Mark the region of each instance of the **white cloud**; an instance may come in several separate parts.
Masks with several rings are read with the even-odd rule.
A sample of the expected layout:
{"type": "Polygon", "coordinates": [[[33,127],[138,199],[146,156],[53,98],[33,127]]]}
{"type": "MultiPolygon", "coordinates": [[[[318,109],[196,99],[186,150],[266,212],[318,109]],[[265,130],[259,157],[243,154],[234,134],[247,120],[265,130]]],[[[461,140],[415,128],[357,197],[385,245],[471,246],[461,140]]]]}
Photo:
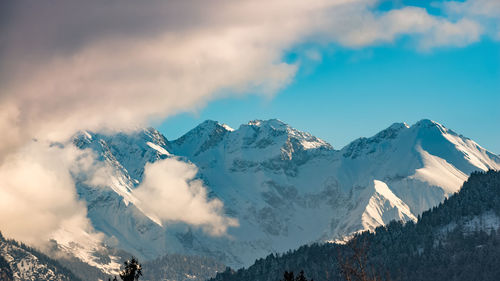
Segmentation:
{"type": "Polygon", "coordinates": [[[486,34],[497,40],[500,40],[500,1],[496,0],[469,0],[464,2],[456,1],[445,2],[443,5],[446,11],[451,17],[464,18],[478,22],[484,29],[486,34]]]}
{"type": "Polygon", "coordinates": [[[411,35],[418,49],[427,49],[442,46],[463,46],[477,41],[482,31],[481,26],[472,20],[464,19],[452,22],[444,18],[431,15],[423,8],[413,7],[406,7],[398,9],[392,10],[385,12],[373,12],[367,9],[362,9],[355,12],[346,11],[333,18],[328,27],[335,26],[330,30],[324,32],[331,37],[333,41],[337,41],[346,46],[359,48],[369,45],[392,42],[403,35],[411,35]]]}
{"type": "Polygon", "coordinates": [[[153,163],[147,164],[145,170],[145,177],[140,186],[132,192],[139,200],[138,206],[149,215],[157,218],[164,222],[183,222],[192,225],[201,227],[206,231],[214,235],[221,235],[225,234],[228,227],[233,227],[238,226],[237,220],[225,216],[223,212],[223,204],[219,199],[213,198],[208,198],[207,190],[203,185],[202,181],[195,179],[197,173],[197,169],[194,165],[179,161],[175,159],[170,158],[153,163]]]}
{"type": "Polygon", "coordinates": [[[57,146],[49,146],[45,143],[31,142],[16,154],[12,154],[0,165],[0,176],[2,180],[0,187],[0,229],[6,236],[16,238],[31,244],[39,246],[51,238],[55,231],[70,225],[74,227],[77,223],[79,228],[91,231],[91,227],[86,215],[86,208],[84,203],[78,200],[73,181],[69,168],[78,162],[77,158],[85,157],[85,152],[79,151],[73,148],[61,148],[57,146]]]}
{"type": "Polygon", "coordinates": [[[500,18],[500,2],[496,0],[470,0],[466,1],[451,1],[444,3],[445,6],[448,12],[459,16],[468,15],[484,16],[490,18],[500,18]]]}

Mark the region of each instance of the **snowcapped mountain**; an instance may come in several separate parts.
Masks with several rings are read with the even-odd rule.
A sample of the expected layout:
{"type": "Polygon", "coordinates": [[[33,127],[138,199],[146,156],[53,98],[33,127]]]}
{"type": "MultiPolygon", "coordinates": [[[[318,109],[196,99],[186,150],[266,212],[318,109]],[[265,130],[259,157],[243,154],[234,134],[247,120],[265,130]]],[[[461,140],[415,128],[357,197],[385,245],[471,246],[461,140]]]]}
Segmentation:
{"type": "Polygon", "coordinates": [[[107,245],[119,248],[147,259],[152,259],[167,253],[195,254],[215,257],[232,266],[248,265],[258,258],[273,252],[281,252],[312,242],[338,239],[357,231],[374,228],[393,220],[413,220],[424,211],[438,204],[458,190],[471,172],[477,170],[500,169],[500,158],[484,149],[473,141],[456,133],[433,121],[423,120],[411,126],[403,123],[396,123],[370,138],[359,138],[340,150],[336,150],[328,143],[307,133],[299,131],[277,119],[264,121],[255,120],[234,129],[214,121],[206,121],[176,140],[170,142],[155,129],[147,129],[129,134],[103,135],[84,131],[74,139],[74,144],[82,149],[91,149],[98,155],[98,159],[105,168],[107,181],[98,188],[87,184],[85,175],[76,175],[78,193],[87,203],[89,216],[96,230],[106,233],[107,245]],[[208,188],[210,197],[221,199],[226,215],[239,219],[239,227],[229,228],[227,236],[213,237],[198,228],[179,223],[165,225],[141,209],[141,202],[132,191],[143,181],[145,165],[172,157],[198,166],[198,176],[208,188]]]}

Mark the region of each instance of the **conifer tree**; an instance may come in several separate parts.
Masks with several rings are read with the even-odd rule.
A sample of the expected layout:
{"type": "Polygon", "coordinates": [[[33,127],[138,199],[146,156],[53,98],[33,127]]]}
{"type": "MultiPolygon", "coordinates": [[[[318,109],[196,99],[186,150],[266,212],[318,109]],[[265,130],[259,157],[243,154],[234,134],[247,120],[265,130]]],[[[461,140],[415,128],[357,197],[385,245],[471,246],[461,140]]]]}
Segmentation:
{"type": "Polygon", "coordinates": [[[135,257],[132,257],[132,259],[128,260],[124,263],[125,267],[120,273],[120,278],[124,281],[130,281],[139,280],[139,277],[142,276],[142,267],[139,262],[135,257]]]}

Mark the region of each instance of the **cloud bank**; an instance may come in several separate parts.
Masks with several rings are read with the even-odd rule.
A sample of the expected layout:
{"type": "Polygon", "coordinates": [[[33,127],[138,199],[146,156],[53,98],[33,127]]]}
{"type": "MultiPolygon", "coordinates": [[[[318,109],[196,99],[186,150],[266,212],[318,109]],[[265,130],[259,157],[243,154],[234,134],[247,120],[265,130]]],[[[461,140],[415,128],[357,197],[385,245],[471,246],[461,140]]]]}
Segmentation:
{"type": "Polygon", "coordinates": [[[164,222],[176,222],[181,221],[196,226],[200,226],[209,233],[215,235],[221,235],[225,234],[228,227],[234,227],[238,226],[237,220],[225,217],[223,211],[223,203],[218,199],[209,199],[206,189],[201,180],[195,180],[197,169],[193,164],[189,164],[173,159],[167,159],[152,163],[147,163],[145,170],[145,177],[142,183],[134,190],[133,194],[140,200],[139,207],[148,214],[157,218],[164,222]]]}
{"type": "MultiPolygon", "coordinates": [[[[483,27],[462,8],[455,8],[455,20],[431,15],[424,8],[404,7],[383,12],[375,9],[377,2],[373,0],[314,0],[310,1],[286,0],[200,1],[106,1],[69,1],[57,0],[49,2],[22,0],[4,4],[5,23],[2,31],[0,80],[2,112],[5,116],[0,124],[2,130],[9,128],[15,142],[33,137],[65,138],[76,130],[122,129],[161,119],[176,113],[197,108],[224,93],[240,94],[246,92],[273,93],[291,81],[299,65],[286,63],[281,59],[287,50],[298,44],[309,42],[334,43],[357,48],[369,45],[390,42],[405,34],[414,36],[416,48],[430,48],[438,46],[461,46],[477,41],[483,32],[483,27]]],[[[470,5],[493,0],[469,0],[470,5]]]]}
{"type": "MultiPolygon", "coordinates": [[[[132,129],[183,111],[195,110],[210,100],[227,94],[237,95],[254,92],[270,95],[290,83],[301,64],[287,63],[282,59],[287,50],[304,43],[337,44],[351,48],[359,48],[375,44],[390,43],[402,36],[410,36],[417,49],[428,49],[441,46],[463,46],[477,41],[485,34],[499,39],[498,14],[490,11],[498,9],[497,0],[469,0],[465,2],[449,2],[443,6],[444,16],[431,15],[423,8],[403,7],[386,11],[376,10],[376,0],[250,0],[234,1],[224,0],[204,1],[200,0],[142,1],[55,0],[51,1],[20,0],[0,2],[0,130],[3,136],[0,143],[1,207],[8,215],[0,219],[0,228],[26,241],[34,241],[37,231],[45,238],[74,216],[83,216],[80,221],[85,221],[85,208],[76,198],[74,184],[70,178],[71,164],[60,150],[44,148],[31,140],[36,138],[42,143],[65,140],[79,130],[107,131],[132,129]]],[[[220,217],[221,202],[207,198],[206,191],[200,183],[192,180],[195,168],[166,161],[149,167],[147,181],[137,191],[138,196],[154,201],[149,210],[165,221],[178,220],[203,227],[218,235],[235,222],[220,217]],[[149,193],[170,202],[169,212],[163,211],[161,203],[150,197],[149,193]],[[208,217],[198,217],[183,211],[187,208],[202,210],[208,217]],[[180,171],[181,177],[169,173],[167,168],[180,171]],[[176,193],[171,190],[174,186],[182,187],[176,193]],[[169,194],[176,194],[175,201],[169,194]]]]}
{"type": "Polygon", "coordinates": [[[79,166],[90,160],[88,153],[74,148],[63,148],[36,141],[25,146],[16,153],[10,154],[0,166],[0,214],[0,230],[6,235],[40,247],[42,242],[47,241],[52,238],[54,231],[61,228],[72,228],[76,227],[92,232],[90,224],[86,216],[87,212],[85,204],[77,199],[71,172],[77,170],[79,166]]]}

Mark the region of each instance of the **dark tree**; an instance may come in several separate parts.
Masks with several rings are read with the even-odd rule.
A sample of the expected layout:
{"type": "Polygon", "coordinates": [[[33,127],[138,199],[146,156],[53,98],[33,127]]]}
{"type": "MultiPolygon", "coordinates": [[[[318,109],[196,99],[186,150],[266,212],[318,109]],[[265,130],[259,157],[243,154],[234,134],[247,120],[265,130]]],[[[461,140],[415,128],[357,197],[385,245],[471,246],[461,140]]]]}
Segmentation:
{"type": "MultiPolygon", "coordinates": [[[[305,276],[303,269],[295,278],[294,275],[293,271],[287,272],[289,271],[285,271],[284,274],[284,279],[279,281],[308,281],[308,280],[305,276]]],[[[312,278],[311,281],[313,281],[312,278]]]]}
{"type": "Polygon", "coordinates": [[[338,261],[340,270],[342,275],[346,281],[380,281],[384,279],[376,272],[374,267],[369,265],[368,260],[368,245],[366,240],[362,239],[352,239],[347,245],[350,251],[349,255],[344,252],[344,256],[339,253],[338,261]]]}
{"type": "Polygon", "coordinates": [[[131,258],[133,259],[129,260],[128,260],[124,263],[125,267],[120,273],[120,278],[124,281],[131,281],[138,280],[141,275],[142,277],[142,268],[138,260],[134,257],[131,258]]]}
{"type": "Polygon", "coordinates": [[[306,277],[305,276],[303,269],[296,278],[296,281],[308,281],[306,277]]]}
{"type": "Polygon", "coordinates": [[[292,270],[291,272],[285,271],[284,274],[284,279],[280,281],[295,281],[294,274],[292,270]]]}

